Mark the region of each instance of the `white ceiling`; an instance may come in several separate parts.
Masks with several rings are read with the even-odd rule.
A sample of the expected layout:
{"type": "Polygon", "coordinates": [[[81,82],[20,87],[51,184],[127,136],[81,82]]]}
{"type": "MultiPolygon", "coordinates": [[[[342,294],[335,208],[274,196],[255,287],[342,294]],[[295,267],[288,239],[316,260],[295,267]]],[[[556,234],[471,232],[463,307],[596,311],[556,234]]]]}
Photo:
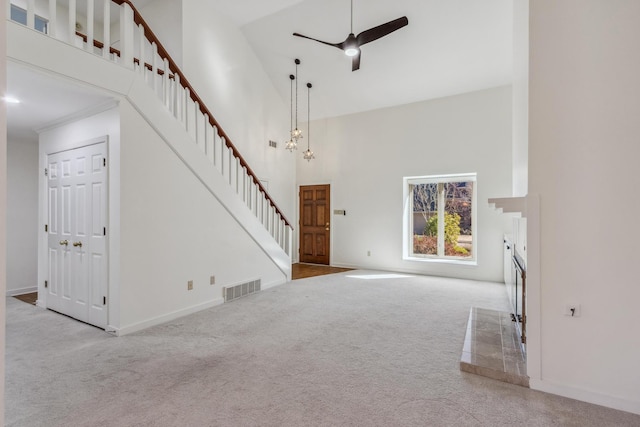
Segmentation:
{"type": "MultiPolygon", "coordinates": [[[[512,0],[354,0],[354,34],[402,16],[408,16],[410,25],[362,47],[361,69],[352,73],[350,60],[341,50],[312,41],[291,36],[296,32],[330,42],[342,42],[350,31],[350,0],[207,0],[214,3],[220,11],[239,26],[285,103],[289,104],[290,76],[295,71],[294,58],[302,59],[299,68],[299,84],[302,120],[306,120],[306,82],[313,82],[311,113],[313,119],[336,116],[452,95],[512,83],[512,0]]],[[[34,130],[67,116],[105,102],[110,97],[91,88],[81,87],[62,78],[50,76],[9,62],[7,70],[7,86],[10,94],[22,100],[21,104],[8,104],[8,134],[15,138],[37,138],[34,130]]],[[[133,0],[140,7],[155,0],[133,0]]]]}
{"type": "Polygon", "coordinates": [[[19,104],[7,104],[7,134],[9,138],[19,140],[37,140],[36,130],[85,110],[91,109],[108,101],[110,97],[92,88],[81,86],[74,82],[37,71],[31,68],[7,61],[7,95],[20,100],[19,104]]]}
{"type": "Polygon", "coordinates": [[[241,29],[283,99],[289,104],[290,76],[295,70],[294,57],[303,61],[299,68],[299,89],[305,95],[307,82],[313,83],[311,115],[314,119],[341,115],[446,96],[508,84],[512,81],[512,0],[354,0],[354,31],[356,35],[362,31],[403,16],[408,16],[409,25],[383,38],[362,47],[361,69],[352,73],[350,60],[341,50],[291,35],[296,32],[333,43],[342,42],[350,31],[350,0],[245,0],[214,0],[236,22],[244,23],[241,29]],[[238,4],[252,4],[243,12],[238,4]]]}

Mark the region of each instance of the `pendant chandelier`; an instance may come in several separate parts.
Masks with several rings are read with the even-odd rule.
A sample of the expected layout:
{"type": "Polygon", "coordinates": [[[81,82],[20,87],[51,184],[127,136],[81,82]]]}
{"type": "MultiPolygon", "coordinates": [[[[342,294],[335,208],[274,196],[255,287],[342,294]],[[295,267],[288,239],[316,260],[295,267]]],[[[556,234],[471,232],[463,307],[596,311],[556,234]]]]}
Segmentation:
{"type": "Polygon", "coordinates": [[[293,83],[296,78],[292,73],[289,77],[291,82],[290,87],[290,133],[291,137],[285,144],[285,148],[291,152],[297,148],[297,140],[293,139],[293,83]]]}
{"type": "Polygon", "coordinates": [[[295,75],[295,93],[296,97],[295,106],[295,128],[291,132],[291,139],[297,141],[303,138],[302,132],[298,127],[298,65],[301,63],[299,59],[295,59],[296,68],[295,75]]]}
{"type": "Polygon", "coordinates": [[[308,104],[308,108],[307,123],[308,127],[307,132],[307,139],[308,145],[307,149],[303,154],[303,158],[307,160],[308,162],[312,159],[315,159],[314,153],[310,150],[310,123],[311,119],[310,114],[310,90],[312,86],[312,84],[311,83],[307,83],[308,93],[308,98],[307,96],[308,104]]]}

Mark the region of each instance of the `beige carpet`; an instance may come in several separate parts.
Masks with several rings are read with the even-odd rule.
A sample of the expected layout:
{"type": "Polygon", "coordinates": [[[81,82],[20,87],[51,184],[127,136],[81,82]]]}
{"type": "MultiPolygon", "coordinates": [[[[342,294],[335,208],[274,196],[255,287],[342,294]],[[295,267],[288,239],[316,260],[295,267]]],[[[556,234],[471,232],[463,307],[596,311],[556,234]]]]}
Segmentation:
{"type": "Polygon", "coordinates": [[[455,426],[640,426],[640,416],[566,399],[461,372],[458,365],[470,306],[501,310],[506,304],[503,285],[426,277],[387,275],[376,272],[353,271],[345,273],[302,279],[129,336],[114,338],[100,330],[7,297],[6,425],[15,426],[455,426]]]}

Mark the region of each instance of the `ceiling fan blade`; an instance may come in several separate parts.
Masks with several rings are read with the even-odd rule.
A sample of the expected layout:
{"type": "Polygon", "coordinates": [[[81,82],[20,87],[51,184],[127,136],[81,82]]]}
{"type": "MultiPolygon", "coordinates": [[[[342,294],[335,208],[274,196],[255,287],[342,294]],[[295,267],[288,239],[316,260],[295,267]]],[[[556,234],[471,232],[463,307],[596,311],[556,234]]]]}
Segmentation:
{"type": "Polygon", "coordinates": [[[331,43],[320,40],[313,38],[297,33],[293,33],[293,36],[295,36],[308,39],[327,45],[341,49],[342,49],[342,43],[331,43]]]}
{"type": "Polygon", "coordinates": [[[358,54],[352,57],[352,72],[358,70],[360,67],[360,63],[361,53],[358,53],[358,54]]]}
{"type": "Polygon", "coordinates": [[[361,46],[367,43],[369,43],[387,35],[403,27],[408,25],[408,18],[405,16],[394,20],[378,26],[364,31],[358,34],[357,38],[358,46],[361,46]]]}

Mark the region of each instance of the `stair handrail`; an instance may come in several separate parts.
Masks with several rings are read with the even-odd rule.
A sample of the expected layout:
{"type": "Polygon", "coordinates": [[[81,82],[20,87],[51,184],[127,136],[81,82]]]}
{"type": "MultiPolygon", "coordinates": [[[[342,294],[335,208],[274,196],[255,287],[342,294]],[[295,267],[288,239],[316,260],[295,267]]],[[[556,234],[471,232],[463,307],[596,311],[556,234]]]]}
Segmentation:
{"type": "Polygon", "coordinates": [[[150,27],[130,0],[110,0],[114,3],[121,5],[126,3],[133,10],[134,21],[136,25],[142,25],[144,30],[144,34],[148,41],[157,45],[157,52],[160,57],[168,61],[169,70],[180,78],[180,82],[189,92],[190,97],[193,101],[198,103],[198,107],[202,113],[207,115],[210,124],[217,129],[219,137],[224,138],[225,144],[232,152],[233,156],[238,159],[240,165],[246,169],[247,173],[258,187],[259,191],[263,193],[266,199],[287,226],[293,229],[293,227],[273,200],[265,189],[256,175],[222,128],[188,80],[157,37],[153,32],[150,27]]]}

